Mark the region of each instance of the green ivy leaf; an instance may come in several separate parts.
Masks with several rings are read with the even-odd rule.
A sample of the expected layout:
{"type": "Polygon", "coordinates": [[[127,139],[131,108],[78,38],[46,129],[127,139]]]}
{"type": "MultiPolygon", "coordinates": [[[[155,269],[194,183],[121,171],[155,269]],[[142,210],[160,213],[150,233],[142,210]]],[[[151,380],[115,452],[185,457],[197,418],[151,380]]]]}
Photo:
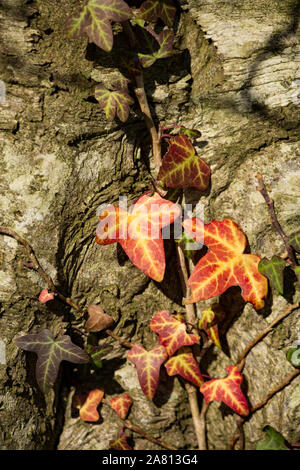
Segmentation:
{"type": "Polygon", "coordinates": [[[299,253],[300,253],[300,232],[297,232],[289,237],[288,241],[289,243],[294,249],[296,251],[299,253]]]}
{"type": "Polygon", "coordinates": [[[182,126],[179,133],[187,135],[188,137],[192,139],[193,138],[198,138],[202,136],[201,132],[196,129],[192,129],[186,128],[182,126]]]}
{"type": "Polygon", "coordinates": [[[286,266],[285,261],[278,257],[274,255],[271,260],[264,258],[259,262],[258,269],[260,273],[264,275],[269,279],[272,289],[278,291],[282,296],[284,287],[283,282],[284,284],[283,277],[283,271],[286,266]]]}
{"type": "Polygon", "coordinates": [[[203,244],[201,244],[195,241],[194,240],[187,232],[183,231],[181,238],[175,240],[175,242],[183,246],[184,252],[186,258],[192,259],[195,252],[195,250],[200,250],[203,246],[203,244]]]}
{"type": "Polygon", "coordinates": [[[87,353],[73,343],[72,342],[70,336],[66,335],[54,340],[52,334],[47,328],[36,334],[31,334],[23,336],[14,340],[15,344],[22,349],[35,352],[38,356],[38,359],[36,365],[36,376],[37,382],[41,390],[45,393],[48,389],[52,387],[56,379],[61,361],[65,360],[74,363],[88,363],[90,359],[87,353]]]}
{"type": "Polygon", "coordinates": [[[295,367],[300,367],[300,341],[295,341],[294,343],[293,341],[292,347],[287,351],[286,356],[287,360],[295,367]]]}
{"type": "Polygon", "coordinates": [[[293,268],[298,280],[299,283],[300,281],[300,266],[296,266],[293,268]]]}
{"type": "Polygon", "coordinates": [[[257,447],[256,445],[256,450],[289,450],[287,446],[285,445],[285,441],[282,435],[273,428],[272,427],[267,425],[263,429],[266,435],[265,439],[258,442],[257,447]]]}

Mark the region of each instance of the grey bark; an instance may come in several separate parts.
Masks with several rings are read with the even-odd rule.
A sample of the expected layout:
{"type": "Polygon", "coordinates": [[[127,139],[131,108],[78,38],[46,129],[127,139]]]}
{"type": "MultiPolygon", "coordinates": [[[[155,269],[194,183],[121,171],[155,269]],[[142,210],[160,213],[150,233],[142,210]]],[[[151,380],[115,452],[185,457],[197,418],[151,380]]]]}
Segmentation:
{"type": "MultiPolygon", "coordinates": [[[[175,258],[168,252],[169,267],[165,281],[159,286],[136,269],[115,246],[99,247],[94,242],[97,208],[103,203],[117,203],[119,196],[127,195],[132,201],[149,187],[149,140],[139,109],[134,106],[127,124],[107,123],[102,112],[93,99],[94,86],[117,72],[110,57],[83,40],[69,40],[64,27],[66,15],[76,9],[77,1],[67,0],[61,5],[54,1],[2,0],[1,5],[1,77],[6,89],[5,102],[0,105],[1,224],[14,229],[31,242],[42,265],[65,295],[70,296],[83,307],[97,302],[116,320],[118,333],[149,348],[157,339],[148,327],[154,312],[165,309],[183,312],[175,258]]],[[[248,237],[251,252],[267,257],[284,252],[282,240],[272,228],[264,201],[256,189],[256,172],[262,173],[274,200],[280,222],[288,234],[299,229],[299,102],[300,86],[298,17],[300,9],[298,1],[212,1],[182,0],[176,45],[181,54],[155,65],[145,76],[149,100],[156,118],[166,124],[180,124],[201,130],[202,136],[196,148],[213,169],[209,194],[189,193],[189,201],[202,203],[205,222],[229,217],[238,222],[248,237]]],[[[51,308],[38,302],[38,294],[45,285],[38,275],[21,265],[25,252],[12,238],[0,237],[0,284],[1,290],[0,335],[6,346],[6,364],[0,364],[0,449],[107,449],[109,441],[116,436],[121,423],[111,410],[102,408],[102,424],[95,426],[82,422],[71,410],[72,389],[68,386],[64,367],[55,391],[44,398],[36,387],[34,376],[35,358],[17,349],[11,340],[21,333],[36,332],[48,326],[54,334],[64,333],[77,315],[57,300],[51,308]]],[[[105,389],[108,398],[124,390],[132,396],[134,403],[130,419],[154,435],[180,448],[195,448],[196,444],[186,395],[177,379],[170,381],[163,372],[160,386],[154,403],[149,403],[141,393],[133,366],[127,362],[122,348],[115,345],[100,371],[86,385],[105,389]]],[[[234,318],[224,340],[224,351],[212,348],[203,366],[205,373],[222,378],[226,366],[234,363],[246,344],[274,319],[288,303],[284,297],[274,295],[264,312],[256,312],[250,304],[243,305],[237,288],[220,297],[234,318]]],[[[249,399],[252,405],[263,399],[271,385],[279,383],[292,369],[285,357],[286,351],[299,336],[299,309],[285,320],[249,354],[244,371],[249,399]]],[[[300,440],[300,382],[296,379],[245,424],[246,448],[254,449],[265,424],[273,426],[293,443],[300,440]]],[[[212,403],[207,414],[209,449],[224,449],[228,447],[235,424],[235,417],[221,403],[212,403]]],[[[135,449],[152,449],[154,445],[134,435],[135,449]]],[[[199,309],[212,303],[213,299],[198,305],[199,309]]],[[[79,345],[82,338],[73,335],[79,345]]]]}

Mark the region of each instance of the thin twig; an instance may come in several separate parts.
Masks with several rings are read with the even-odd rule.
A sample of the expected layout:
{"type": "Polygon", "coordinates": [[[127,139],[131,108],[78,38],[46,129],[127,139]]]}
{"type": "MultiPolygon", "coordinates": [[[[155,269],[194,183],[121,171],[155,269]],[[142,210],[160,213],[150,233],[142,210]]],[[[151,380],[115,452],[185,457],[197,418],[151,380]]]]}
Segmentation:
{"type": "MultiPolygon", "coordinates": [[[[119,418],[123,420],[122,421],[125,427],[137,433],[149,441],[160,446],[169,450],[178,450],[176,447],[172,446],[165,442],[161,440],[159,440],[153,437],[147,433],[139,427],[135,425],[128,419],[124,419],[120,418],[118,414],[119,418]]],[[[105,404],[107,406],[112,409],[111,405],[109,400],[105,399],[103,399],[101,403],[105,404]]]]}
{"type": "Polygon", "coordinates": [[[145,438],[149,441],[160,446],[165,448],[169,450],[178,450],[176,447],[172,446],[161,440],[156,439],[151,436],[137,426],[133,424],[128,420],[128,419],[124,421],[124,425],[129,429],[139,434],[145,438]]]}
{"type": "Polygon", "coordinates": [[[274,207],[274,201],[270,197],[266,189],[262,175],[259,173],[257,173],[257,178],[259,186],[258,185],[257,190],[261,193],[264,198],[268,208],[272,223],[275,228],[281,237],[285,245],[286,250],[288,254],[289,263],[293,266],[297,265],[293,250],[289,243],[288,237],[283,230],[277,218],[274,207]]]}
{"type": "MultiPolygon", "coordinates": [[[[249,416],[250,415],[251,415],[261,408],[276,394],[288,385],[290,384],[290,382],[300,374],[300,369],[296,369],[286,377],[281,383],[268,393],[264,399],[260,402],[253,406],[250,410],[249,416]]],[[[248,419],[248,417],[245,418],[248,419]]]]}
{"type": "Polygon", "coordinates": [[[8,228],[0,227],[0,234],[4,234],[13,238],[25,247],[27,253],[31,260],[31,266],[25,264],[23,265],[38,272],[43,278],[52,292],[54,292],[61,300],[69,305],[79,312],[84,316],[84,311],[71,299],[65,296],[59,292],[50,276],[48,276],[41,266],[37,258],[31,245],[24,239],[14,231],[8,228]]]}
{"type": "MultiPolygon", "coordinates": [[[[288,316],[291,312],[298,308],[299,308],[300,302],[289,306],[279,315],[275,318],[273,322],[260,333],[254,340],[249,343],[240,355],[237,361],[237,366],[240,371],[243,369],[245,362],[246,357],[256,344],[268,334],[273,328],[277,324],[283,319],[288,316]]],[[[295,377],[300,373],[300,371],[296,370],[285,379],[274,389],[266,396],[264,400],[250,409],[249,415],[241,420],[233,436],[229,447],[231,450],[234,448],[235,444],[240,437],[241,439],[241,428],[245,420],[248,420],[251,415],[257,410],[266,404],[274,395],[288,384],[295,377]]]]}
{"type": "MultiPolygon", "coordinates": [[[[293,379],[297,377],[300,373],[300,369],[296,369],[286,377],[283,381],[267,394],[265,398],[254,406],[250,408],[249,414],[245,417],[240,417],[240,425],[242,426],[244,422],[249,420],[255,412],[262,408],[271,398],[284,388],[291,383],[293,379]]],[[[238,439],[241,431],[237,428],[231,440],[229,448],[231,450],[233,449],[238,439]]]]}
{"type": "Polygon", "coordinates": [[[124,347],[129,348],[129,349],[133,347],[135,345],[113,333],[111,330],[105,330],[105,333],[110,336],[117,341],[121,345],[124,347]]]}
{"type": "MultiPolygon", "coordinates": [[[[143,72],[141,70],[141,73],[135,76],[136,86],[134,90],[136,96],[139,103],[140,108],[143,114],[146,125],[149,132],[152,140],[152,144],[154,163],[157,170],[161,164],[161,146],[160,137],[153,120],[149,106],[144,84],[143,72]]],[[[133,50],[137,50],[137,43],[136,38],[129,21],[122,22],[123,29],[129,40],[130,46],[133,50]]]]}
{"type": "Polygon", "coordinates": [[[254,340],[249,343],[240,355],[237,361],[237,363],[239,370],[242,370],[244,362],[244,360],[248,354],[256,344],[270,332],[276,324],[280,322],[283,318],[287,317],[292,311],[298,308],[299,308],[300,302],[297,303],[289,306],[284,310],[284,312],[278,315],[269,326],[264,329],[254,340]]]}
{"type": "MultiPolygon", "coordinates": [[[[185,387],[188,394],[189,402],[192,415],[193,423],[198,444],[199,450],[206,450],[205,427],[205,422],[204,418],[200,419],[200,412],[198,403],[197,388],[193,385],[189,383],[185,383],[185,387]]],[[[179,272],[182,286],[183,294],[185,297],[189,295],[189,289],[187,284],[188,278],[188,274],[183,251],[179,244],[176,244],[176,249],[178,260],[179,268],[180,266],[179,272]]],[[[193,303],[187,305],[185,305],[186,311],[186,315],[187,321],[191,324],[195,325],[196,321],[196,317],[193,303]]],[[[191,329],[193,333],[198,334],[198,331],[195,327],[191,329]]],[[[197,359],[197,351],[194,347],[193,350],[195,352],[195,356],[197,359]]]]}
{"type": "MultiPolygon", "coordinates": [[[[11,229],[0,227],[0,233],[12,237],[24,246],[32,262],[28,267],[26,262],[22,264],[27,267],[36,271],[41,275],[48,285],[51,290],[65,303],[73,307],[82,314],[84,314],[84,312],[72,299],[68,298],[61,294],[55,285],[52,280],[43,269],[42,269],[33,249],[29,243],[19,235],[11,229]]],[[[133,344],[122,338],[117,335],[110,330],[105,330],[105,333],[113,338],[117,341],[123,346],[129,348],[133,347],[133,344]]],[[[72,326],[73,329],[85,336],[89,335],[76,326],[72,326]]]]}
{"type": "Polygon", "coordinates": [[[199,424],[201,436],[201,443],[202,449],[199,450],[207,450],[206,435],[206,415],[209,405],[209,403],[206,403],[205,399],[203,397],[203,401],[200,414],[199,419],[200,424],[199,424]]]}

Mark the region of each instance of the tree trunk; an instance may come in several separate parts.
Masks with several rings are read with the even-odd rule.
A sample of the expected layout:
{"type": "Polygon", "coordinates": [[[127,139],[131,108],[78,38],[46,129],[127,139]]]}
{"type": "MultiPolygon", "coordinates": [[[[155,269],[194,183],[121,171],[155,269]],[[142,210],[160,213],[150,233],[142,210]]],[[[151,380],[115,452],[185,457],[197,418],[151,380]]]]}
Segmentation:
{"type": "MultiPolygon", "coordinates": [[[[54,0],[3,0],[0,7],[1,29],[0,126],[1,224],[16,231],[30,242],[43,267],[63,294],[71,297],[83,308],[92,303],[100,304],[115,319],[117,333],[148,348],[157,341],[149,326],[150,320],[158,310],[183,311],[176,261],[167,245],[168,269],[163,283],[156,284],[133,266],[115,244],[100,248],[94,243],[97,210],[102,203],[118,203],[119,196],[127,196],[130,203],[150,187],[149,164],[149,140],[142,116],[136,104],[127,123],[108,123],[93,96],[95,84],[105,82],[116,72],[111,56],[83,39],[70,40],[65,30],[65,18],[78,7],[78,0],[65,0],[62,5],[54,0]]],[[[299,229],[300,177],[299,145],[300,55],[298,23],[300,2],[295,0],[216,1],[180,0],[181,12],[176,34],[176,46],[181,53],[158,63],[145,72],[146,89],[155,119],[167,125],[180,124],[201,130],[202,136],[197,145],[198,154],[210,164],[212,172],[211,188],[204,195],[194,191],[188,192],[188,201],[198,203],[206,223],[228,217],[236,221],[247,235],[251,252],[267,257],[284,252],[282,240],[272,227],[266,205],[257,189],[256,173],[261,172],[273,198],[280,222],[288,235],[299,229]]],[[[6,362],[0,365],[0,449],[107,449],[120,428],[120,421],[110,409],[102,407],[102,424],[94,427],[74,415],[71,406],[73,390],[68,379],[69,367],[63,366],[54,392],[44,397],[37,388],[34,375],[35,356],[19,350],[12,341],[17,335],[37,332],[47,327],[56,335],[65,333],[79,315],[58,300],[44,305],[38,301],[39,292],[46,287],[42,278],[22,264],[27,258],[23,247],[7,236],[0,236],[0,340],[6,344],[6,362]]],[[[153,435],[179,448],[197,448],[186,393],[177,379],[170,380],[163,371],[153,404],[142,395],[133,365],[127,361],[123,348],[110,341],[114,346],[103,362],[103,368],[94,374],[86,385],[104,389],[108,398],[124,390],[132,396],[134,403],[130,419],[153,435]]],[[[225,367],[234,364],[244,347],[286,307],[287,299],[275,294],[263,312],[256,312],[250,304],[244,305],[238,288],[233,288],[219,298],[233,319],[223,341],[223,351],[211,347],[202,371],[214,377],[223,377],[225,367]]],[[[262,400],[271,387],[279,383],[293,370],[285,355],[293,341],[299,338],[299,308],[253,349],[247,358],[244,370],[249,401],[253,405],[262,400]]],[[[253,449],[262,437],[262,429],[267,423],[283,434],[288,441],[295,443],[300,439],[300,386],[299,377],[272,399],[245,424],[246,448],[253,449]]],[[[210,449],[227,449],[235,426],[235,416],[217,401],[209,407],[207,418],[208,445],[210,449]]],[[[160,448],[134,434],[134,449],[160,448]]],[[[213,303],[214,299],[197,305],[198,310],[213,303]]],[[[72,334],[73,341],[82,345],[81,336],[72,334]]],[[[122,41],[115,36],[116,51],[122,41]]]]}

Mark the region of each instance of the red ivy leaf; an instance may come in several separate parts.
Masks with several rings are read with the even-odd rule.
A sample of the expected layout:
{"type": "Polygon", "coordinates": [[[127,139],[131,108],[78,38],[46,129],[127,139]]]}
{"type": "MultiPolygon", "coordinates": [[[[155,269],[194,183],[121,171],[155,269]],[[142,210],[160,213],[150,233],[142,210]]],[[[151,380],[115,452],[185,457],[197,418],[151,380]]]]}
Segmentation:
{"type": "Polygon", "coordinates": [[[210,179],[210,167],[200,158],[196,155],[194,147],[186,135],[181,134],[171,139],[168,151],[164,157],[158,175],[157,179],[163,182],[167,187],[174,188],[181,188],[194,187],[203,192],[208,187],[210,179]]]}
{"type": "Polygon", "coordinates": [[[128,212],[124,209],[111,205],[102,210],[100,214],[100,222],[98,225],[96,233],[96,242],[101,245],[112,244],[110,243],[119,242],[133,264],[143,271],[146,275],[159,282],[163,280],[165,268],[165,255],[162,236],[161,229],[169,225],[180,215],[181,211],[179,206],[160,197],[159,193],[156,193],[150,197],[146,194],[142,195],[131,207],[128,212]]]}
{"type": "Polygon", "coordinates": [[[199,387],[204,383],[204,381],[197,363],[190,349],[191,348],[182,348],[176,356],[169,358],[165,365],[167,372],[169,376],[179,375],[199,387]]]}
{"type": "Polygon", "coordinates": [[[166,360],[168,356],[166,350],[163,346],[158,345],[154,347],[149,351],[146,351],[143,346],[139,345],[134,345],[130,350],[128,354],[128,359],[135,364],[137,371],[139,381],[141,388],[143,392],[149,400],[152,400],[155,394],[158,385],[160,369],[162,363],[166,360]]]}
{"type": "Polygon", "coordinates": [[[91,391],[87,394],[74,395],[72,405],[79,409],[79,414],[81,419],[88,422],[97,422],[100,417],[97,408],[102,400],[104,395],[104,391],[100,389],[96,389],[91,391]]]}
{"type": "Polygon", "coordinates": [[[53,293],[49,293],[47,289],[43,289],[40,294],[39,296],[39,300],[41,303],[45,303],[49,301],[54,299],[54,295],[53,293]]]}
{"type": "Polygon", "coordinates": [[[188,285],[191,289],[192,294],[190,298],[186,299],[184,303],[188,304],[211,298],[221,294],[226,291],[229,287],[239,285],[242,290],[242,296],[246,302],[251,302],[257,310],[263,308],[264,304],[263,298],[267,295],[267,291],[268,287],[267,278],[260,274],[258,270],[259,256],[244,253],[246,246],[246,238],[244,234],[232,220],[228,219],[221,221],[213,221],[209,224],[205,225],[198,219],[194,218],[192,219],[186,219],[183,223],[184,229],[194,238],[204,237],[204,243],[209,249],[208,253],[199,260],[192,273],[188,281],[188,285]]]}
{"type": "Polygon", "coordinates": [[[247,416],[249,413],[249,409],[247,401],[240,388],[243,378],[243,377],[236,366],[229,366],[225,368],[229,375],[222,379],[213,379],[207,382],[200,387],[201,394],[203,393],[206,403],[210,403],[212,401],[221,401],[231,408],[237,413],[243,416],[247,416]]]}
{"type": "Polygon", "coordinates": [[[122,433],[117,439],[109,442],[109,446],[114,449],[119,450],[132,450],[127,441],[127,438],[125,433],[122,433]]]}
{"type": "Polygon", "coordinates": [[[143,19],[150,22],[155,22],[158,18],[162,19],[165,24],[171,27],[173,26],[173,24],[176,12],[176,8],[172,0],[146,0],[142,5],[139,12],[139,18],[143,19]]]}
{"type": "Polygon", "coordinates": [[[19,347],[27,351],[33,351],[39,356],[36,365],[36,376],[37,382],[41,390],[45,392],[52,387],[56,379],[61,361],[65,360],[74,363],[86,363],[90,361],[88,354],[72,342],[70,337],[66,335],[54,340],[52,334],[47,328],[36,334],[31,334],[20,337],[14,340],[15,344],[19,347]]]}
{"type": "Polygon", "coordinates": [[[119,415],[121,419],[125,419],[132,404],[132,400],[130,396],[129,395],[125,393],[119,397],[116,397],[110,400],[110,404],[114,411],[119,415]]]}
{"type": "Polygon", "coordinates": [[[172,356],[177,350],[183,346],[191,346],[199,341],[199,336],[192,334],[188,334],[186,331],[186,327],[185,322],[178,319],[174,316],[170,316],[168,311],[160,311],[153,317],[150,323],[150,327],[153,331],[159,335],[159,343],[165,347],[167,352],[169,356],[172,356]]]}

